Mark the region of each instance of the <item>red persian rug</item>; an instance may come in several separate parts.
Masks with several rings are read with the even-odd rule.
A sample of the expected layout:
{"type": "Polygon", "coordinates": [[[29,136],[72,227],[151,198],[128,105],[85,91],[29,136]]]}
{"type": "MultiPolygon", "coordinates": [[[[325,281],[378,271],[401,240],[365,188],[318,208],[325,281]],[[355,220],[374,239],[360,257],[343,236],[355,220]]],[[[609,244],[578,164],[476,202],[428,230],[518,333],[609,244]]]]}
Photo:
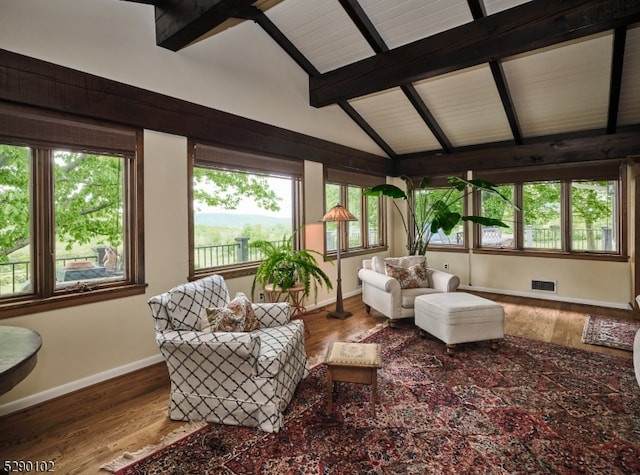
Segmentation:
{"type": "Polygon", "coordinates": [[[459,345],[455,357],[446,357],[444,344],[432,337],[421,338],[416,328],[408,325],[400,328],[386,328],[364,340],[382,344],[383,368],[379,370],[377,420],[370,417],[368,386],[339,383],[332,414],[325,414],[326,369],[323,364],[313,368],[309,377],[301,383],[286,413],[286,428],[278,434],[267,434],[255,429],[211,424],[115,472],[122,475],[143,474],[441,474],[453,473],[478,474],[570,474],[587,473],[620,474],[640,473],[640,392],[630,359],[507,336],[496,353],[484,342],[459,345]]]}
{"type": "Polygon", "coordinates": [[[589,344],[615,348],[629,351],[633,351],[633,343],[635,335],[640,328],[640,322],[619,320],[603,317],[588,315],[585,324],[582,336],[582,342],[589,344]]]}

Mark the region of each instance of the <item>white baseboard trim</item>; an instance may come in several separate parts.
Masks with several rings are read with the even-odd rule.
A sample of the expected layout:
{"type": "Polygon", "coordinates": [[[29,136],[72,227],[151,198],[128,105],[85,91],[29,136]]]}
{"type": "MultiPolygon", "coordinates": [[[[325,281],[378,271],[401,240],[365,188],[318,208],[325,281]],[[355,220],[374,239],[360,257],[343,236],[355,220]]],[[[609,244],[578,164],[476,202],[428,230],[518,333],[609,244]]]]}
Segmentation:
{"type": "Polygon", "coordinates": [[[543,292],[534,292],[512,291],[507,290],[481,287],[465,285],[460,285],[458,290],[466,290],[516,296],[528,298],[561,302],[572,303],[609,308],[613,308],[627,310],[632,310],[633,308],[630,303],[624,304],[616,302],[601,301],[568,297],[561,297],[556,294],[550,294],[543,292]]]}
{"type": "MultiPolygon", "coordinates": [[[[316,310],[320,308],[328,306],[335,305],[336,301],[336,298],[327,299],[319,302],[315,302],[311,305],[307,305],[306,308],[307,311],[311,311],[316,310]]],[[[346,293],[343,292],[343,299],[352,297],[358,295],[362,293],[360,288],[356,289],[356,290],[346,293]]]]}
{"type": "Polygon", "coordinates": [[[98,383],[159,363],[164,361],[161,355],[157,355],[96,374],[56,387],[10,402],[0,406],[0,417],[35,405],[98,383]]]}
{"type": "MultiPolygon", "coordinates": [[[[164,361],[161,355],[157,355],[109,370],[44,391],[10,402],[0,406],[0,417],[70,393],[84,388],[143,368],[164,361]]],[[[318,302],[308,306],[306,310],[313,310],[335,304],[336,299],[334,298],[318,302]]],[[[343,298],[346,298],[361,294],[361,288],[347,293],[343,293],[343,298]]]]}

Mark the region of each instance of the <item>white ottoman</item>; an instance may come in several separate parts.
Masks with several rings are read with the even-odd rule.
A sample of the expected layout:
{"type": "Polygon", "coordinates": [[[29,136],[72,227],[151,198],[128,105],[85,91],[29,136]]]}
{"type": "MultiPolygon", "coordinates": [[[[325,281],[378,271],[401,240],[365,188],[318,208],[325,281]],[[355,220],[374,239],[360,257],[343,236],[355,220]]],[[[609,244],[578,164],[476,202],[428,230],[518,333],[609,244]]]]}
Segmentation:
{"type": "Polygon", "coordinates": [[[488,299],[462,292],[452,292],[448,293],[438,293],[419,296],[415,300],[415,323],[422,331],[427,332],[446,343],[447,353],[453,357],[456,344],[460,343],[492,340],[491,350],[497,349],[497,340],[504,339],[504,310],[502,306],[488,299]]]}

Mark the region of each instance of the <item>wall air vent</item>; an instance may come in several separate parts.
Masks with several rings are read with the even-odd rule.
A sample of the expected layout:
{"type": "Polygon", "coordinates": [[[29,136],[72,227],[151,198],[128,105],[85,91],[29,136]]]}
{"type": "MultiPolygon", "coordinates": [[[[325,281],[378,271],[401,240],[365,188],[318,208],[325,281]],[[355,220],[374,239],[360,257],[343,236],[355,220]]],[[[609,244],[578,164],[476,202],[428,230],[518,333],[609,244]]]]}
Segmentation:
{"type": "Polygon", "coordinates": [[[531,290],[549,292],[556,293],[556,281],[531,280],[531,290]]]}

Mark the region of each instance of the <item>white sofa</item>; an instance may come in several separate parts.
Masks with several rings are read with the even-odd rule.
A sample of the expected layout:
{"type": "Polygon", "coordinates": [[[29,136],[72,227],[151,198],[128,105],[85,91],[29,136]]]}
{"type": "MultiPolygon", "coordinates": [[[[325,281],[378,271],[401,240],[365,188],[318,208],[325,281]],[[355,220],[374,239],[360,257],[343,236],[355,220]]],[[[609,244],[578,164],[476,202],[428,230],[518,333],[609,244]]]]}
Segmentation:
{"type": "Polygon", "coordinates": [[[414,301],[417,296],[441,292],[455,292],[460,283],[458,276],[440,270],[428,268],[425,256],[409,256],[394,258],[385,258],[378,255],[372,258],[363,260],[363,267],[359,270],[358,275],[362,283],[362,299],[368,313],[372,307],[390,319],[390,325],[393,326],[397,320],[414,317],[414,301]],[[389,276],[387,264],[394,270],[399,267],[416,271],[404,280],[404,284],[400,283],[403,279],[395,278],[393,270],[389,276]],[[427,267],[427,279],[421,278],[420,274],[421,266],[427,267]]]}
{"type": "Polygon", "coordinates": [[[224,424],[257,427],[266,432],[278,432],[283,426],[283,412],[291,400],[298,383],[309,374],[304,338],[304,324],[302,320],[289,321],[291,309],[288,303],[253,304],[252,308],[261,328],[250,331],[219,331],[203,330],[203,323],[208,324],[207,308],[223,309],[228,313],[230,299],[226,283],[220,275],[213,275],[199,280],[178,286],[148,301],[154,321],[157,342],[167,365],[171,383],[169,415],[174,420],[215,422],[224,424]]]}

